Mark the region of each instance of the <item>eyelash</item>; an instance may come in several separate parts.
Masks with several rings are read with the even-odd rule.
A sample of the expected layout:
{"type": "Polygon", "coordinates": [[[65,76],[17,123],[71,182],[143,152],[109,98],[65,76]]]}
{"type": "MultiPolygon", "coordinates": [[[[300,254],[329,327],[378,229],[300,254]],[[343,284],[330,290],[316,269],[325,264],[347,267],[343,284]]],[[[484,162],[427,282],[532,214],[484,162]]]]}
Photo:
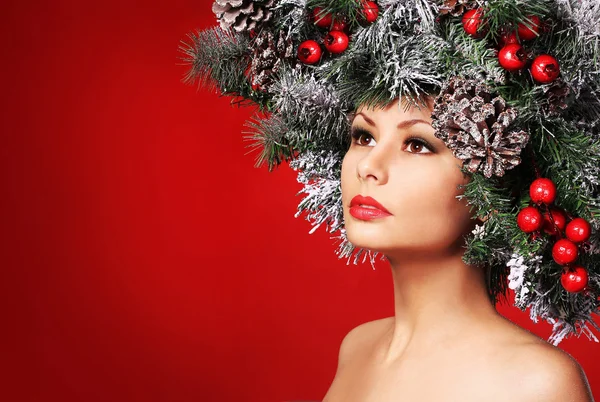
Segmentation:
{"type": "MultiPolygon", "coordinates": [[[[431,153],[435,152],[434,148],[425,140],[417,136],[411,135],[405,140],[404,144],[408,144],[412,142],[415,142],[420,144],[427,148],[431,153]]],[[[369,135],[373,138],[372,134],[368,131],[364,129],[360,128],[356,128],[351,130],[352,143],[361,146],[360,144],[357,144],[357,140],[363,135],[369,135]]]]}

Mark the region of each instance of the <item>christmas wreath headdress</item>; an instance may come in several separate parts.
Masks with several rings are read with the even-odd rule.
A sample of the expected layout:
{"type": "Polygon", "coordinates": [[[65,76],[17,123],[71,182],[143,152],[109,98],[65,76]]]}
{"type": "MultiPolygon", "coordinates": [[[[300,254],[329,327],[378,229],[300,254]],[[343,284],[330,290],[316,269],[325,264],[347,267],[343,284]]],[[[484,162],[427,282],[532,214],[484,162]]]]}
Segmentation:
{"type": "Polygon", "coordinates": [[[590,327],[600,330],[594,319],[600,304],[600,4],[595,0],[297,0],[215,0],[212,9],[220,25],[190,34],[180,48],[191,67],[183,81],[220,89],[220,94],[232,96],[237,104],[250,103],[260,107],[255,118],[248,123],[251,146],[258,149],[257,166],[265,164],[271,170],[286,161],[295,169],[304,188],[296,217],[304,211],[314,230],[322,224],[339,239],[338,255],[356,263],[361,255],[373,262],[377,253],[355,248],[345,237],[340,184],[341,162],[349,144],[348,134],[353,112],[359,105],[384,105],[401,96],[418,107],[426,94],[435,96],[432,118],[435,134],[464,162],[462,171],[472,176],[460,197],[466,197],[476,217],[487,218],[469,235],[463,261],[488,267],[490,275],[489,293],[494,302],[510,288],[515,291],[515,305],[524,311],[529,306],[531,320],[544,319],[554,325],[550,341],[556,345],[569,334],[583,334],[598,342],[590,327]]]}

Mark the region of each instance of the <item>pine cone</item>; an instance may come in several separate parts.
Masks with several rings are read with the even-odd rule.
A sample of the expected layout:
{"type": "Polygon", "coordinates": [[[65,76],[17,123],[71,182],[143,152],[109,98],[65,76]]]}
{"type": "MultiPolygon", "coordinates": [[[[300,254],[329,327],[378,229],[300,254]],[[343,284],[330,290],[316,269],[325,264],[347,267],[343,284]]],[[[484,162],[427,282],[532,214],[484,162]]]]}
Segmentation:
{"type": "Polygon", "coordinates": [[[507,128],[515,119],[518,113],[512,108],[506,107],[506,103],[502,97],[493,95],[490,88],[483,83],[476,80],[459,77],[453,77],[444,86],[441,92],[436,98],[432,115],[433,125],[436,137],[442,139],[458,159],[463,160],[468,171],[474,173],[481,170],[486,178],[490,178],[493,174],[499,177],[503,176],[506,170],[513,168],[521,162],[520,155],[521,149],[525,147],[529,139],[528,133],[522,130],[517,131],[513,130],[508,132],[507,128]]]}
{"type": "Polygon", "coordinates": [[[233,26],[233,29],[238,32],[249,31],[271,20],[273,12],[269,9],[274,5],[274,0],[215,0],[212,6],[212,10],[216,15],[222,29],[228,29],[233,26]]]}
{"type": "Polygon", "coordinates": [[[453,16],[461,16],[467,11],[478,7],[477,0],[445,0],[443,4],[439,6],[439,12],[443,15],[450,14],[453,16]]]}
{"type": "Polygon", "coordinates": [[[253,86],[257,86],[261,91],[268,92],[273,84],[274,75],[278,73],[285,61],[289,62],[293,66],[295,62],[293,42],[291,38],[286,38],[283,31],[279,31],[277,39],[271,31],[263,30],[255,39],[251,47],[252,55],[252,59],[250,72],[253,86]]]}
{"type": "Polygon", "coordinates": [[[568,107],[566,100],[571,92],[570,88],[566,82],[560,78],[557,79],[543,89],[546,95],[545,102],[542,104],[541,109],[545,116],[545,117],[556,116],[568,107]]]}

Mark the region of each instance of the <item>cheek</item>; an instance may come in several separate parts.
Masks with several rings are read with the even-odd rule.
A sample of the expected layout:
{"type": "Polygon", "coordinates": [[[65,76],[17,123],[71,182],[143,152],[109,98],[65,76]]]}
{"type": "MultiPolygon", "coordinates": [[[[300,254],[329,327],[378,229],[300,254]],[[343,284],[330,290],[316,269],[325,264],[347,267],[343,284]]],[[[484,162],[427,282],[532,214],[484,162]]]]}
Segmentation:
{"type": "Polygon", "coordinates": [[[392,188],[398,188],[395,209],[399,225],[421,240],[429,238],[433,243],[452,241],[463,232],[470,223],[469,208],[466,204],[466,200],[459,200],[455,197],[464,191],[456,187],[464,183],[463,175],[456,163],[434,164],[425,164],[421,163],[418,169],[413,169],[410,175],[403,174],[398,176],[398,181],[392,184],[392,188]]]}

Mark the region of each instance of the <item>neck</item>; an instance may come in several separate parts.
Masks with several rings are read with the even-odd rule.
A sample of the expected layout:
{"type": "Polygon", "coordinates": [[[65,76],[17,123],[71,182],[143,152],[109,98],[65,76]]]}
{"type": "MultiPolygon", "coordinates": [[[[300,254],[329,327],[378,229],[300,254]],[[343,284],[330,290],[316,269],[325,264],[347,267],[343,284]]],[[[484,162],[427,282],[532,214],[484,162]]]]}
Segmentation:
{"type": "Polygon", "coordinates": [[[484,268],[465,264],[461,259],[464,250],[457,250],[449,255],[435,255],[429,251],[422,253],[405,253],[397,257],[386,255],[391,266],[394,285],[395,319],[393,327],[386,340],[386,360],[396,360],[411,346],[431,347],[446,342],[453,337],[463,337],[469,328],[489,322],[500,317],[488,295],[484,268]]]}

